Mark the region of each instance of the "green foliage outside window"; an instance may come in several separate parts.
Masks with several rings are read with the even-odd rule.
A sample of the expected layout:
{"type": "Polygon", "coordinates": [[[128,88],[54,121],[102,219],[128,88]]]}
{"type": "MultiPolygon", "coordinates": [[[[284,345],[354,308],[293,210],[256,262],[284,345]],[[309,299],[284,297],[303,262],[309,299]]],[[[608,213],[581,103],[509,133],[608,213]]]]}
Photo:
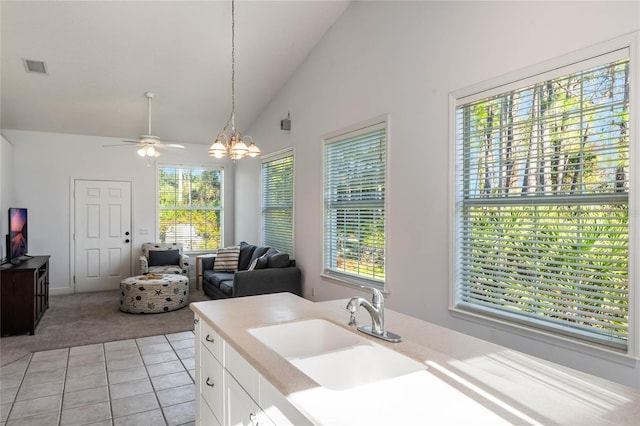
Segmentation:
{"type": "Polygon", "coordinates": [[[185,251],[195,251],[216,249],[221,246],[222,236],[221,230],[222,208],[222,193],[223,171],[217,169],[187,168],[168,166],[161,166],[159,170],[160,242],[179,242],[183,244],[185,251]]]}
{"type": "Polygon", "coordinates": [[[629,157],[629,60],[623,59],[459,105],[456,110],[457,166],[457,252],[458,259],[457,304],[465,308],[621,348],[626,348],[628,327],[629,157]]]}

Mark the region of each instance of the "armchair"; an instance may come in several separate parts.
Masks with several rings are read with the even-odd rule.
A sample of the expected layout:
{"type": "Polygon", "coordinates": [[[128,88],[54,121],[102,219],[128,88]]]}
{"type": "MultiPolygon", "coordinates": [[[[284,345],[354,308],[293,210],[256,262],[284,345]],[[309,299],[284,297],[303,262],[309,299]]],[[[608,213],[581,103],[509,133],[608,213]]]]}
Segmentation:
{"type": "Polygon", "coordinates": [[[183,253],[183,247],[181,243],[144,243],[142,246],[142,253],[139,259],[139,267],[141,276],[149,273],[166,274],[179,274],[188,276],[189,272],[189,256],[183,253]]]}

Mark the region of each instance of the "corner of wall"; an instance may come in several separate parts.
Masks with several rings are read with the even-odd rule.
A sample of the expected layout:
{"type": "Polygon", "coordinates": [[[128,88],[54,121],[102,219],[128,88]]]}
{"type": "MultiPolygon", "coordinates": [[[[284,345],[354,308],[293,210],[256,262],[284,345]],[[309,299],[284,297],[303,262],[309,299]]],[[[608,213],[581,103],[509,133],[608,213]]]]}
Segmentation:
{"type": "MultiPolygon", "coordinates": [[[[2,134],[0,137],[0,213],[6,211],[13,202],[14,198],[13,179],[13,146],[2,134]]],[[[0,214],[1,221],[0,222],[0,258],[4,258],[6,253],[5,241],[4,237],[8,232],[7,216],[0,214]]]]}

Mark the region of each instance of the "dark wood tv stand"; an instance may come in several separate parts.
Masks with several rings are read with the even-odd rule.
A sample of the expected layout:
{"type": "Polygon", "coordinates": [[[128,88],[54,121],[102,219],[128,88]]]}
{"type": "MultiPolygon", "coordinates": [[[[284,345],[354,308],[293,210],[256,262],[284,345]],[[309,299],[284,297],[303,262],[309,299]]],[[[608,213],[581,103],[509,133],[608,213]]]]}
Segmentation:
{"type": "Polygon", "coordinates": [[[20,264],[1,270],[0,283],[1,335],[4,336],[12,334],[28,333],[33,335],[37,325],[49,305],[49,256],[35,256],[30,259],[22,261],[20,264]]]}

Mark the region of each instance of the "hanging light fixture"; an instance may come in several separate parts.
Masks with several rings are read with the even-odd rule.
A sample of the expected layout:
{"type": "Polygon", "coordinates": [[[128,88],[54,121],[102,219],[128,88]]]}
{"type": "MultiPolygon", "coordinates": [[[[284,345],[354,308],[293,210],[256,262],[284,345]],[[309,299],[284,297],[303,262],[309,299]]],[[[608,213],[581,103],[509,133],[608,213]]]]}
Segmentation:
{"type": "Polygon", "coordinates": [[[231,0],[232,10],[232,16],[231,37],[232,43],[231,56],[232,60],[231,65],[231,81],[232,109],[231,114],[223,129],[217,136],[215,141],[208,150],[209,155],[217,158],[221,158],[228,154],[233,161],[243,158],[247,156],[252,157],[258,156],[261,152],[251,136],[243,136],[235,129],[235,1],[231,0]],[[231,123],[230,136],[225,132],[231,123]]]}

